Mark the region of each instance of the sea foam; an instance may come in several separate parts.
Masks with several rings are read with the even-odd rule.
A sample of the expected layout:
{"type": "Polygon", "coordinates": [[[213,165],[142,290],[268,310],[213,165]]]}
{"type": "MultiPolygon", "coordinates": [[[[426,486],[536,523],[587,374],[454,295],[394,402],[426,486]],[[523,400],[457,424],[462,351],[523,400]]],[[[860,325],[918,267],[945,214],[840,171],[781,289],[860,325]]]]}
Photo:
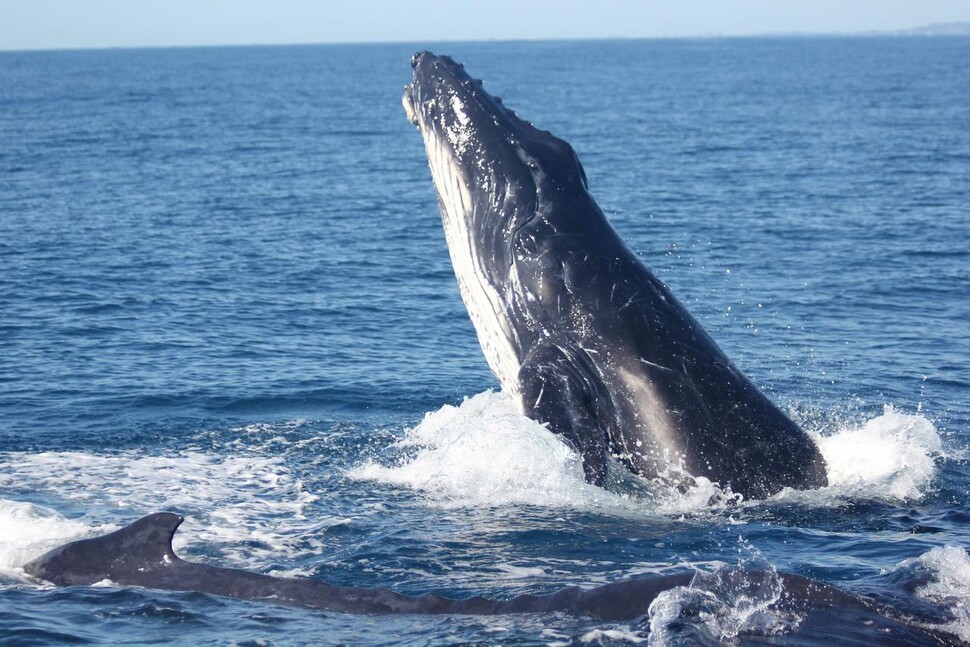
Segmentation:
{"type": "Polygon", "coordinates": [[[896,569],[920,581],[914,591],[916,596],[945,610],[951,617],[950,621],[933,627],[956,635],[965,642],[970,642],[970,556],[964,548],[949,545],[933,548],[918,557],[902,561],[896,569]]]}
{"type": "Polygon", "coordinates": [[[446,405],[426,415],[422,422],[405,434],[393,447],[403,453],[391,466],[370,461],[348,472],[351,478],[389,483],[423,491],[442,505],[483,505],[524,504],[558,506],[623,505],[619,497],[585,482],[581,458],[558,437],[536,422],[519,414],[510,398],[501,393],[488,391],[466,399],[457,407],[446,405]]]}
{"type": "Polygon", "coordinates": [[[0,526],[6,536],[0,546],[0,568],[13,569],[60,543],[102,533],[104,529],[122,526],[147,513],[165,510],[187,514],[190,531],[176,534],[175,550],[201,545],[216,551],[231,565],[244,567],[263,563],[281,555],[292,555],[298,545],[301,550],[315,550],[303,538],[308,528],[327,521],[307,518],[304,510],[315,498],[290,471],[281,457],[221,456],[192,451],[168,456],[147,456],[132,452],[104,455],[82,452],[0,453],[0,490],[10,497],[28,498],[30,492],[43,492],[47,501],[62,513],[79,512],[82,516],[72,521],[53,511],[12,498],[0,499],[0,526]]]}
{"type": "MultiPolygon", "coordinates": [[[[547,506],[604,507],[627,511],[634,508],[653,513],[676,515],[737,503],[739,499],[705,478],[697,478],[694,485],[683,491],[646,483],[632,489],[622,485],[611,492],[585,484],[580,457],[560,438],[541,425],[519,414],[510,398],[502,393],[487,391],[464,400],[459,406],[445,405],[427,416],[391,448],[396,457],[389,461],[368,461],[349,472],[350,478],[371,480],[420,490],[438,505],[474,505],[530,504],[547,506]]],[[[887,406],[883,413],[859,425],[838,425],[834,430],[813,436],[828,464],[829,486],[815,491],[785,490],[767,501],[799,502],[822,506],[836,504],[846,499],[917,500],[930,491],[943,448],[939,433],[928,419],[918,414],[905,414],[887,406]]],[[[742,502],[742,505],[765,505],[762,501],[742,502]]]]}
{"type": "Polygon", "coordinates": [[[110,524],[96,526],[75,520],[68,520],[54,510],[29,503],[4,499],[0,499],[0,559],[0,576],[16,578],[22,577],[22,566],[36,557],[62,544],[114,530],[118,527],[110,524]]]}

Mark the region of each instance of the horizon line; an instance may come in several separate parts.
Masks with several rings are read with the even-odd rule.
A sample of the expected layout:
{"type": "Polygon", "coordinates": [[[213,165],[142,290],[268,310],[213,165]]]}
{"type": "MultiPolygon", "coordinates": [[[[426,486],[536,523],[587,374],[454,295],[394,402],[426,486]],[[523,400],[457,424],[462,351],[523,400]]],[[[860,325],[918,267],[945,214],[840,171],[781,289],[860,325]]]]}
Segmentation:
{"type": "Polygon", "coordinates": [[[521,38],[428,39],[321,41],[293,42],[243,42],[176,44],[115,45],[101,45],[56,47],[0,48],[1,54],[59,52],[164,49],[202,49],[225,48],[341,46],[384,45],[476,43],[548,43],[620,41],[681,40],[777,39],[821,38],[871,38],[880,37],[903,38],[926,37],[970,37],[970,22],[960,22],[936,23],[896,30],[878,30],[843,32],[839,31],[822,31],[756,32],[744,34],[723,34],[713,33],[689,35],[651,36],[600,36],[561,38],[538,37],[534,38],[521,38]],[[935,27],[965,25],[968,31],[955,33],[937,32],[921,32],[935,27]]]}

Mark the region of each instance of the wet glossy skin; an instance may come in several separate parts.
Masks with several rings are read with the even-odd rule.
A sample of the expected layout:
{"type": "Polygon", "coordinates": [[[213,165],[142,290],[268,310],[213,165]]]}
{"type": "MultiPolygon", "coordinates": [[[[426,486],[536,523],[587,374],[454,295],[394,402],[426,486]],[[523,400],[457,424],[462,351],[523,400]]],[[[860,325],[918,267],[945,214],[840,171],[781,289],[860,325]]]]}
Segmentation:
{"type": "Polygon", "coordinates": [[[689,475],[706,477],[747,498],[765,498],[785,488],[808,489],[826,485],[825,462],[813,441],[732,364],[713,340],[664,285],[624,246],[589,192],[581,164],[569,144],[517,117],[450,58],[423,52],[413,57],[413,81],[406,87],[403,101],[407,115],[422,133],[440,203],[446,236],[459,285],[486,357],[504,390],[517,399],[523,413],[563,436],[582,454],[587,481],[603,484],[611,456],[642,477],[680,479],[689,475]]]}

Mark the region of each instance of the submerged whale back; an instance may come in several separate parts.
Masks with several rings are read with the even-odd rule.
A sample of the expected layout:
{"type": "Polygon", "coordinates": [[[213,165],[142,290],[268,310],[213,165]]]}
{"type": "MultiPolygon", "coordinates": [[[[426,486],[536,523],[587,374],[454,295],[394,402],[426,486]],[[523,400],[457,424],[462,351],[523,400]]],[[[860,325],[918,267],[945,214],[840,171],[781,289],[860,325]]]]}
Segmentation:
{"type": "Polygon", "coordinates": [[[172,539],[183,518],[173,513],[162,512],[145,516],[124,528],[100,537],[72,542],[55,549],[24,566],[24,570],[30,575],[62,586],[95,584],[103,580],[123,581],[131,571],[145,570],[174,563],[178,560],[172,548],[172,539]]]}
{"type": "MultiPolygon", "coordinates": [[[[172,513],[156,513],[142,518],[123,529],[104,536],[72,542],[57,548],[27,564],[24,571],[35,577],[58,585],[87,585],[109,581],[117,585],[180,591],[193,591],[233,598],[345,613],[490,615],[564,612],[613,620],[628,620],[646,615],[651,603],[663,592],[691,585],[698,574],[691,570],[635,577],[586,589],[571,587],[541,595],[525,594],[503,600],[474,597],[455,599],[432,593],[410,596],[381,588],[343,587],[308,578],[284,578],[184,561],[171,552],[171,538],[183,518],[172,513]]],[[[846,608],[868,608],[866,601],[818,582],[772,571],[739,573],[741,585],[748,586],[768,577],[772,587],[782,587],[786,592],[771,605],[777,609],[841,607],[846,608]]]]}

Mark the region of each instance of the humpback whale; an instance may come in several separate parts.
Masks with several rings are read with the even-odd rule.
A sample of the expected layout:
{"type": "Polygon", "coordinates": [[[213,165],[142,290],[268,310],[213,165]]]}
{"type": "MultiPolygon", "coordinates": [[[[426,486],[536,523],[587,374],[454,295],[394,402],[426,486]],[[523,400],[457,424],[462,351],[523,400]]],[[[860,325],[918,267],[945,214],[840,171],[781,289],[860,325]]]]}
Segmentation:
{"type": "MultiPolygon", "coordinates": [[[[662,592],[675,587],[690,585],[697,574],[693,571],[631,578],[587,589],[570,587],[545,595],[522,595],[505,600],[494,600],[481,597],[454,599],[431,593],[411,597],[385,588],[342,587],[307,578],[283,578],[182,560],[172,549],[172,538],[184,518],[174,513],[162,512],[142,517],[126,527],[103,536],[72,542],[56,548],[25,565],[24,570],[33,577],[61,586],[85,586],[108,581],[116,585],[168,590],[201,592],[226,597],[343,613],[492,615],[523,613],[563,612],[612,620],[631,619],[646,615],[650,603],[662,592]]],[[[777,610],[806,610],[810,608],[848,608],[868,610],[874,606],[864,598],[854,596],[822,583],[792,574],[778,573],[784,592],[773,604],[777,610]]],[[[741,586],[757,586],[760,579],[756,576],[746,580],[741,586]]]]}
{"type": "Polygon", "coordinates": [[[421,51],[412,57],[413,78],[402,94],[405,113],[422,135],[442,217],[446,240],[461,294],[488,363],[504,391],[516,401],[522,413],[560,435],[580,453],[587,481],[602,485],[613,458],[639,476],[677,481],[703,476],[746,498],[765,498],[785,488],[810,489],[827,485],[826,464],[813,440],[744,376],[673,294],[624,245],[589,192],[585,171],[570,144],[518,117],[451,58],[421,51]]]}
{"type": "Polygon", "coordinates": [[[722,599],[726,605],[737,599],[741,610],[757,608],[759,614],[788,616],[800,636],[808,636],[807,643],[822,644],[837,636],[843,641],[861,644],[961,644],[959,640],[933,627],[951,619],[930,614],[925,617],[899,612],[881,602],[844,591],[824,583],[795,574],[780,572],[768,566],[752,568],[722,566],[712,573],[686,569],[663,574],[641,575],[589,588],[572,586],[544,594],[523,594],[503,600],[482,597],[452,598],[432,592],[410,596],[385,588],[345,587],[310,578],[284,578],[183,560],[173,551],[172,540],[184,517],[162,511],[140,518],[126,527],[103,536],[71,542],[54,549],[23,566],[26,574],[59,586],[88,586],[108,582],[117,586],[202,593],[224,597],[329,612],[378,615],[409,614],[486,616],[531,613],[562,613],[611,621],[637,621],[649,617],[652,632],[654,614],[664,615],[672,600],[694,599],[707,600],[722,599]]]}

